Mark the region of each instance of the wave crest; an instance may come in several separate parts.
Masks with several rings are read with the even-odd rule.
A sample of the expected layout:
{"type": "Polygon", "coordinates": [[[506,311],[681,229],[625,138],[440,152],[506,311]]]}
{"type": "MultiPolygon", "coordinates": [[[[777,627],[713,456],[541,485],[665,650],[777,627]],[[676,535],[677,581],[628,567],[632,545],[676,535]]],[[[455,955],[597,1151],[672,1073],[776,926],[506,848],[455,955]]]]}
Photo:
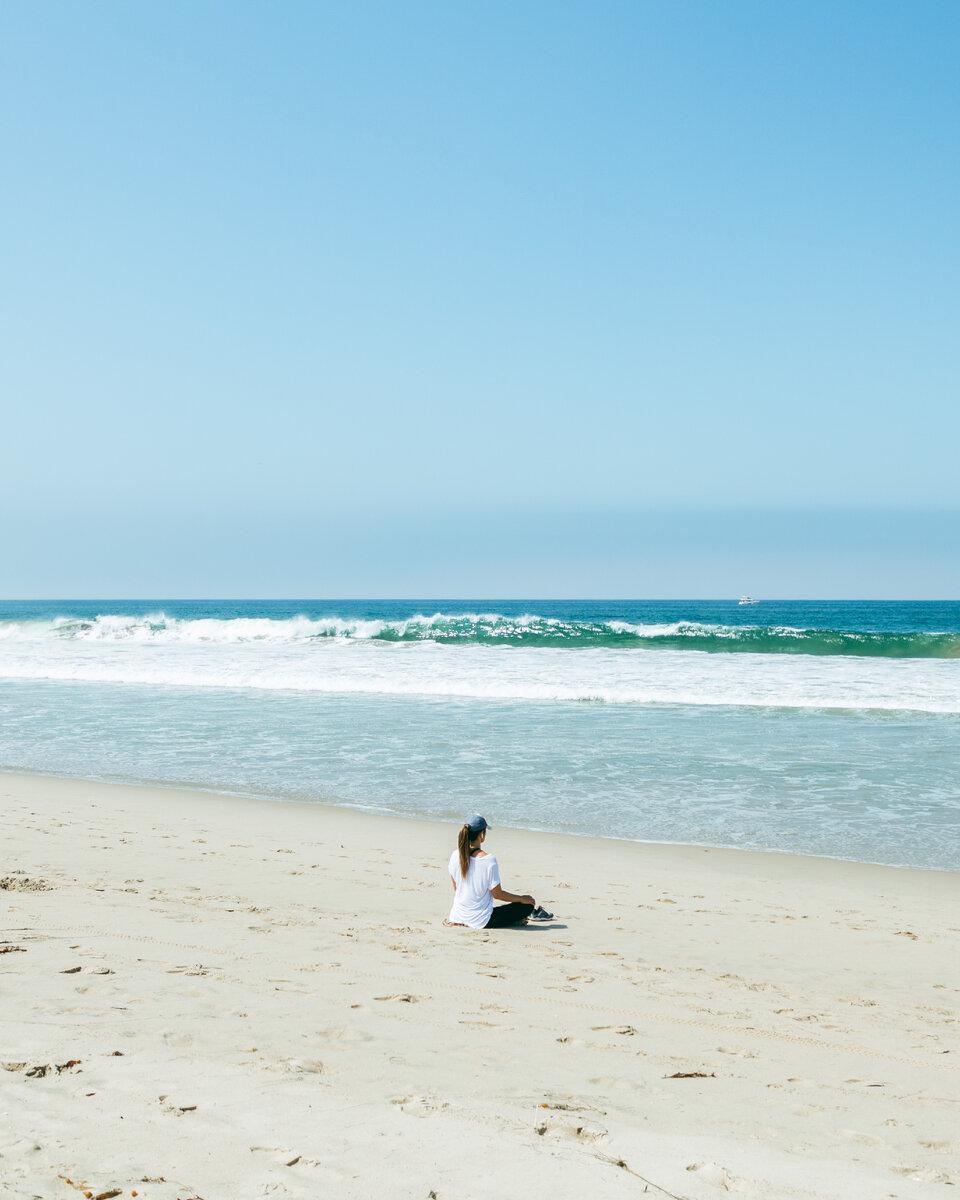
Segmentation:
{"type": "Polygon", "coordinates": [[[63,640],[114,643],[240,644],[244,643],[307,644],[332,640],[395,643],[431,642],[445,646],[478,645],[526,647],[696,650],[711,653],[738,653],[897,658],[960,658],[960,635],[955,633],[852,630],[752,625],[723,625],[684,621],[662,624],[638,624],[616,620],[575,620],[528,614],[510,617],[497,613],[449,613],[419,614],[399,620],[299,616],[283,619],[260,617],[178,619],[159,612],[140,617],[108,612],[92,618],[64,617],[51,621],[0,621],[0,639],[7,642],[63,640]]]}

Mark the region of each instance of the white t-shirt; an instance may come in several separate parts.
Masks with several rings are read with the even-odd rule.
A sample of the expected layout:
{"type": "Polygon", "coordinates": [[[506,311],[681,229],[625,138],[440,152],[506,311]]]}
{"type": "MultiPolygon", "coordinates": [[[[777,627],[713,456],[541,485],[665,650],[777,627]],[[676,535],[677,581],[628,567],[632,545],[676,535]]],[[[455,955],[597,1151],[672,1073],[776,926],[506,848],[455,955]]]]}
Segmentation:
{"type": "Polygon", "coordinates": [[[493,910],[492,889],[500,884],[499,870],[496,857],[488,854],[482,857],[474,856],[470,861],[466,878],[462,878],[458,851],[454,850],[449,861],[449,872],[456,886],[456,891],[449,917],[451,923],[463,924],[473,928],[484,928],[489,921],[493,910]]]}

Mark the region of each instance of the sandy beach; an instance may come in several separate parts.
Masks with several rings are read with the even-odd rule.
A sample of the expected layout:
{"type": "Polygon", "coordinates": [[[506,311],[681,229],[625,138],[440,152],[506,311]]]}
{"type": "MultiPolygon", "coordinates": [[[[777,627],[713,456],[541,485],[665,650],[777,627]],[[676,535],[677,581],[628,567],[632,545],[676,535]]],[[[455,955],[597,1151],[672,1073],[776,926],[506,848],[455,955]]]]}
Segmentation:
{"type": "Polygon", "coordinates": [[[935,1197],[960,1180],[959,876],[803,858],[495,830],[489,837],[507,888],[530,891],[557,915],[553,924],[485,933],[443,927],[451,890],[445,870],[455,828],[334,808],[3,774],[2,1033],[0,1184],[9,1197],[138,1196],[153,1200],[318,1196],[476,1200],[576,1196],[879,1198],[935,1197]]]}

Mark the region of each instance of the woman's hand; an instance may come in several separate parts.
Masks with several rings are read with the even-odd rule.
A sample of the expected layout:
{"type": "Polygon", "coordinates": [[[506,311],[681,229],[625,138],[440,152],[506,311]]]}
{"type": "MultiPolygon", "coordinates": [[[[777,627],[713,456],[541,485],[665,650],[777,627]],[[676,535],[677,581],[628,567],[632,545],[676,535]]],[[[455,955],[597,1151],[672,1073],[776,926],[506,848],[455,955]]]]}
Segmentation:
{"type": "Polygon", "coordinates": [[[536,903],[532,895],[519,895],[508,892],[503,889],[501,885],[497,885],[490,891],[495,899],[508,902],[528,904],[535,907],[536,903]]]}

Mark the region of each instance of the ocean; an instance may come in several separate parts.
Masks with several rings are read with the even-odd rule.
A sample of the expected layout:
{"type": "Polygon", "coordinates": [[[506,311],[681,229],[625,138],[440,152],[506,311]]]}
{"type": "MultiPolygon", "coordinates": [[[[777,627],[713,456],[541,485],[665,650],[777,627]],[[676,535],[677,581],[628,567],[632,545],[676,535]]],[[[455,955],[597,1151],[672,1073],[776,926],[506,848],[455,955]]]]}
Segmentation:
{"type": "Polygon", "coordinates": [[[0,603],[0,770],[196,788],[459,822],[468,811],[482,811],[491,824],[620,838],[817,855],[902,866],[960,870],[960,602],[670,601],[422,600],[407,601],[189,600],[8,601],[0,603]]]}

